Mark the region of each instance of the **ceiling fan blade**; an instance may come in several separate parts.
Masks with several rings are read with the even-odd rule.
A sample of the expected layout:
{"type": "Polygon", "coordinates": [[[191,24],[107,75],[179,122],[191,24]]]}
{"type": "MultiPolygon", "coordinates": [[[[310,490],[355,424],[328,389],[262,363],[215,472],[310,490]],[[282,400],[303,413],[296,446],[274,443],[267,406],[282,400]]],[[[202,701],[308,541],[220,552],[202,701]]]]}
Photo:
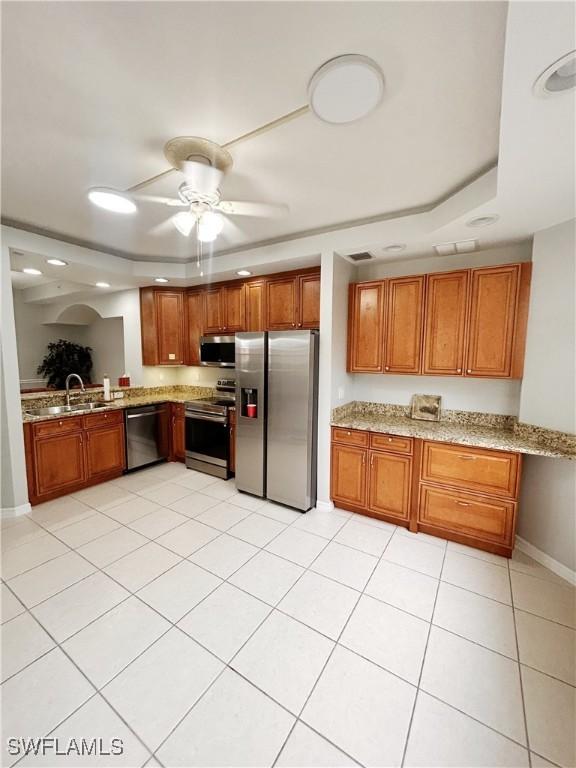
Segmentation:
{"type": "Polygon", "coordinates": [[[163,196],[143,194],[133,194],[130,196],[139,201],[163,204],[172,207],[186,207],[190,204],[183,202],[177,198],[172,198],[163,196]]]}
{"type": "Polygon", "coordinates": [[[286,216],[289,212],[289,206],[281,204],[271,204],[249,201],[230,201],[226,200],[219,203],[216,207],[223,213],[234,216],[236,215],[256,217],[279,218],[286,216]]]}
{"type": "Polygon", "coordinates": [[[165,235],[171,232],[177,232],[172,220],[174,217],[170,216],[154,226],[149,230],[149,234],[153,236],[158,236],[165,235]]]}

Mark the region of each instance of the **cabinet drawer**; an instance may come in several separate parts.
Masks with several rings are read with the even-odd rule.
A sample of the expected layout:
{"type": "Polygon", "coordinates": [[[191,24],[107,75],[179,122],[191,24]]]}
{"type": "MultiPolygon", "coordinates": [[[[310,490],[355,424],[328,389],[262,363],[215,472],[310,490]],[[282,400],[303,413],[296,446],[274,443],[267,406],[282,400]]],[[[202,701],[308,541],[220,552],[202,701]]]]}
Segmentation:
{"type": "Polygon", "coordinates": [[[106,411],[108,412],[92,414],[84,416],[84,428],[87,429],[104,426],[110,426],[123,423],[124,419],[124,415],[122,411],[106,411]]]}
{"type": "Polygon", "coordinates": [[[512,546],[515,526],[516,506],[514,502],[481,497],[456,491],[451,491],[432,487],[422,484],[420,488],[420,499],[418,515],[418,522],[441,530],[459,534],[485,542],[507,546],[512,546]]]}
{"type": "Polygon", "coordinates": [[[520,455],[515,453],[432,442],[424,442],[421,480],[460,487],[470,491],[484,492],[492,495],[509,497],[515,499],[518,491],[518,479],[520,463],[520,455]]]}
{"type": "Polygon", "coordinates": [[[356,446],[367,447],[369,443],[369,433],[365,431],[355,430],[350,430],[343,428],[332,428],[332,441],[356,446]]]}
{"type": "Polygon", "coordinates": [[[370,433],[370,448],[375,449],[396,453],[412,454],[413,449],[413,439],[405,437],[382,434],[370,433]]]}
{"type": "Polygon", "coordinates": [[[82,430],[82,417],[66,417],[61,419],[54,419],[47,421],[33,424],[34,437],[42,437],[67,433],[82,430]]]}

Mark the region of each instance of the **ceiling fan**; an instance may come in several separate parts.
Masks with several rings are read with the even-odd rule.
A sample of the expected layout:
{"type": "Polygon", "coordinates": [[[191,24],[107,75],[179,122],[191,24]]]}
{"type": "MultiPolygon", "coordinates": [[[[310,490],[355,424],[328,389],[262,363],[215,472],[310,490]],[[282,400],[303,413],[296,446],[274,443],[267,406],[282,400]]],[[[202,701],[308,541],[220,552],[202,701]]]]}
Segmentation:
{"type": "Polygon", "coordinates": [[[172,225],[187,238],[195,228],[198,242],[198,263],[200,264],[202,244],[213,242],[223,229],[225,217],[232,216],[267,217],[281,217],[289,212],[288,206],[250,201],[231,201],[222,198],[221,184],[234,163],[228,149],[240,142],[261,134],[311,111],[324,122],[335,124],[352,123],[372,111],[382,100],[384,80],[381,70],[373,60],[358,54],[345,54],[326,61],[313,75],[308,86],[308,103],[301,107],[228,142],[222,146],[205,138],[193,137],[179,137],[168,141],[163,150],[170,168],[123,191],[107,187],[94,187],[88,191],[89,200],[98,206],[117,213],[132,213],[137,210],[136,201],[183,209],[153,229],[157,232],[163,230],[165,224],[172,225]],[[181,173],[183,180],[178,187],[177,198],[150,194],[140,190],[173,172],[181,173]]]}

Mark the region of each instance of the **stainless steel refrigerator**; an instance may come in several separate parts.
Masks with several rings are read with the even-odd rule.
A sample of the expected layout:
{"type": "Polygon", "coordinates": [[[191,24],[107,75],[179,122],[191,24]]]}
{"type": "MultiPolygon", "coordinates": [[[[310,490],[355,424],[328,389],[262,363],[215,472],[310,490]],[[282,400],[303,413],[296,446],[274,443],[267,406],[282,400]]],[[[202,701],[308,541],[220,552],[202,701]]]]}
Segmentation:
{"type": "Polygon", "coordinates": [[[318,392],[318,359],[319,331],[296,330],[276,332],[237,333],[235,353],[237,429],[236,456],[236,485],[239,490],[305,511],[314,506],[316,501],[317,406],[318,392]]]}

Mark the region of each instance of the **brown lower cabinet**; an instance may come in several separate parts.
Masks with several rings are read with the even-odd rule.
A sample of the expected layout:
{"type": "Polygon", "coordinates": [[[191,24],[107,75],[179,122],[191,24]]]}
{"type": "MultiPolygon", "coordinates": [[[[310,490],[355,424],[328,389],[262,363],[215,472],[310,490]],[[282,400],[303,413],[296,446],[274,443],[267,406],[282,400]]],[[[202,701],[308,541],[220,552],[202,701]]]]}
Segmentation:
{"type": "Polygon", "coordinates": [[[124,412],[118,411],[25,424],[24,429],[30,503],[36,504],[120,475],[125,467],[124,412]]]}
{"type": "Polygon", "coordinates": [[[170,409],[170,433],[171,437],[170,450],[170,460],[184,462],[185,460],[185,407],[183,403],[172,403],[170,409]]]}
{"type": "Polygon", "coordinates": [[[510,557],[514,547],[522,455],[513,452],[471,447],[412,438],[333,427],[332,432],[331,496],[336,506],[403,526],[505,556],[510,557]]]}

